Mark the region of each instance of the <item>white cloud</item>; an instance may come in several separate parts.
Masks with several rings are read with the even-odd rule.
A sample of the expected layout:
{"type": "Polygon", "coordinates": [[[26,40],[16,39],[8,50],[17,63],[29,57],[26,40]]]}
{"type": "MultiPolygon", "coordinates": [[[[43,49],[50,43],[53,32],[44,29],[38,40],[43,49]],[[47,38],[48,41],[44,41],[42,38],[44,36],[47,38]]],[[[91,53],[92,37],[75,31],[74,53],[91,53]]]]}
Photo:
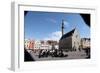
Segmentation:
{"type": "Polygon", "coordinates": [[[49,37],[45,37],[44,40],[57,40],[58,41],[61,37],[61,31],[55,31],[57,32],[52,32],[52,33],[47,36],[49,37]]]}
{"type": "Polygon", "coordinates": [[[64,21],[64,25],[67,27],[69,27],[69,23],[66,21],[64,21]]]}
{"type": "MultiPolygon", "coordinates": [[[[57,41],[61,38],[62,34],[61,31],[57,31],[53,32],[43,39],[46,40],[57,40],[57,41]]],[[[66,21],[64,21],[64,23],[65,27],[69,27],[69,23],[66,21]]],[[[54,22],[52,23],[56,23],[57,22],[53,19],[49,19],[47,20],[54,22]]]]}

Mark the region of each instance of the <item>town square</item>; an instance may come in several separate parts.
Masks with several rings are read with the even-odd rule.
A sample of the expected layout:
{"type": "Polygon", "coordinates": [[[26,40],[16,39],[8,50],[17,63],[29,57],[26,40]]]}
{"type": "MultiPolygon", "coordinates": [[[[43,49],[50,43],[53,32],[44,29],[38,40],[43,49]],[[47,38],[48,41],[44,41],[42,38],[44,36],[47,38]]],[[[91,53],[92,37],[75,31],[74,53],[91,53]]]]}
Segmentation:
{"type": "Polygon", "coordinates": [[[71,13],[66,13],[48,12],[40,12],[36,11],[36,12],[29,11],[25,11],[24,14],[24,18],[25,28],[24,32],[25,36],[24,41],[24,60],[25,62],[30,61],[40,61],[57,60],[61,60],[83,59],[89,59],[91,58],[91,54],[90,37],[90,14],[71,13]]]}

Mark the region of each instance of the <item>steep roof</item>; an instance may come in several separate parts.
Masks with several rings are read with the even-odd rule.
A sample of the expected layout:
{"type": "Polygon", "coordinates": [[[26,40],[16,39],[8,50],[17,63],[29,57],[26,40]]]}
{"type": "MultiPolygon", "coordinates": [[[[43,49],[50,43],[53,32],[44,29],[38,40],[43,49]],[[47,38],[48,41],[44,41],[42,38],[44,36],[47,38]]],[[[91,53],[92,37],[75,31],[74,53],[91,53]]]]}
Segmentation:
{"type": "Polygon", "coordinates": [[[90,40],[90,38],[82,38],[82,40],[90,40]]]}
{"type": "Polygon", "coordinates": [[[60,39],[61,40],[67,37],[72,36],[75,30],[75,29],[72,30],[62,36],[60,39]]]}

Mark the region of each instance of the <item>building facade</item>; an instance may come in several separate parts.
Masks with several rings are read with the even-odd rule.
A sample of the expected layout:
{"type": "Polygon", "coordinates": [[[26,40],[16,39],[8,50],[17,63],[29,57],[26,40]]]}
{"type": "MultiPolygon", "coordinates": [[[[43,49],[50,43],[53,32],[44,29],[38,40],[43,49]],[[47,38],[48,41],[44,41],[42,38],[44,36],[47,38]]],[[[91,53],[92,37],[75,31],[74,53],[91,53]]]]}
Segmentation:
{"type": "Polygon", "coordinates": [[[90,38],[82,38],[81,41],[81,46],[83,49],[86,48],[90,48],[90,38]]]}
{"type": "Polygon", "coordinates": [[[30,40],[29,43],[29,48],[30,50],[34,50],[35,42],[34,40],[30,40]]]}
{"type": "Polygon", "coordinates": [[[24,42],[24,47],[25,49],[29,49],[29,40],[25,39],[24,42]]]}
{"type": "Polygon", "coordinates": [[[25,49],[32,50],[34,50],[35,41],[33,40],[26,40],[25,39],[24,44],[25,49]]]}
{"type": "Polygon", "coordinates": [[[74,51],[79,49],[80,45],[80,35],[77,29],[76,28],[67,33],[63,35],[62,36],[59,41],[59,49],[61,49],[67,51],[74,51]]]}
{"type": "Polygon", "coordinates": [[[34,47],[35,51],[37,49],[41,49],[41,42],[39,41],[35,41],[34,47]]]}
{"type": "Polygon", "coordinates": [[[41,49],[50,49],[50,45],[46,42],[48,41],[41,41],[41,49]]]}
{"type": "Polygon", "coordinates": [[[58,47],[58,42],[57,41],[49,40],[50,41],[46,40],[26,40],[25,39],[24,44],[25,49],[30,50],[34,50],[47,49],[52,49],[54,45],[55,50],[56,49],[58,49],[59,45],[58,47]]]}

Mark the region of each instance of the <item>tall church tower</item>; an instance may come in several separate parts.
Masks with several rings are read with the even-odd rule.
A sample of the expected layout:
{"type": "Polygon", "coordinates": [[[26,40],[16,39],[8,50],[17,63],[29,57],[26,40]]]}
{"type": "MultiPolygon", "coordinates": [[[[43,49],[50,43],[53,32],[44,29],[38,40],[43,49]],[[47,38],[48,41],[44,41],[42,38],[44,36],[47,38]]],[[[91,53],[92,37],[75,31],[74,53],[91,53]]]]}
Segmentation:
{"type": "Polygon", "coordinates": [[[61,29],[62,33],[62,37],[64,34],[64,20],[62,20],[62,25],[61,29]]]}

